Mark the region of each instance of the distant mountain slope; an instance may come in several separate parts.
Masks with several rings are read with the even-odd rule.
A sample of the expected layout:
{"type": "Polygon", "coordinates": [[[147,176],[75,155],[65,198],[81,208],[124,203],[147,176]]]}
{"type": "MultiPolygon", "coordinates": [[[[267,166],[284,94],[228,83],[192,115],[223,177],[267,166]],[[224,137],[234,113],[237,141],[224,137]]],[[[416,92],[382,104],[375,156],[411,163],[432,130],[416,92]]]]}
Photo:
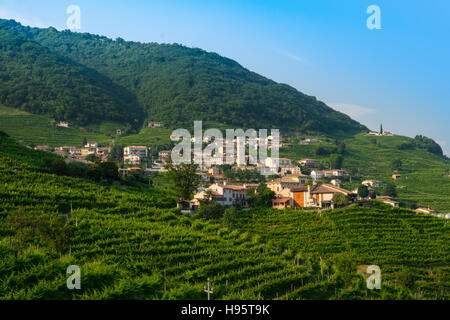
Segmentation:
{"type": "Polygon", "coordinates": [[[58,120],[65,120],[80,124],[94,123],[105,119],[134,122],[143,116],[133,95],[115,84],[109,79],[96,71],[57,54],[45,47],[21,34],[7,28],[0,24],[0,103],[36,114],[47,114],[58,120]]]}
{"type": "Polygon", "coordinates": [[[302,94],[290,86],[277,83],[247,70],[234,61],[199,49],[193,49],[177,45],[145,44],[125,41],[121,39],[114,41],[104,37],[87,34],[74,33],[67,31],[59,32],[53,28],[43,29],[24,27],[13,21],[0,20],[0,27],[18,32],[48,48],[53,52],[96,70],[110,79],[116,84],[134,93],[142,109],[148,113],[148,119],[164,121],[170,127],[191,126],[195,119],[237,127],[251,128],[279,128],[284,130],[318,132],[329,134],[340,132],[354,133],[367,129],[347,116],[330,108],[313,97],[302,94]]]}

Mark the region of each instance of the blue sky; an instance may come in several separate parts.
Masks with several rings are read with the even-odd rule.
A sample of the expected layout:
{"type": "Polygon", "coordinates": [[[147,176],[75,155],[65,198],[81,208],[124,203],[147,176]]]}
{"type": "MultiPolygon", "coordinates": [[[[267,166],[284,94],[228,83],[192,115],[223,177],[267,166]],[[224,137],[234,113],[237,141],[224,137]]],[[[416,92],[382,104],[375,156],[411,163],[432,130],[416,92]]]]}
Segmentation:
{"type": "Polygon", "coordinates": [[[450,0],[419,1],[381,0],[328,1],[318,0],[312,1],[194,0],[128,1],[46,0],[0,0],[0,18],[16,18],[24,24],[42,27],[53,26],[60,30],[66,29],[67,7],[73,3],[81,8],[81,31],[144,42],[178,43],[215,52],[235,60],[246,68],[279,82],[286,83],[307,94],[315,96],[334,108],[343,111],[372,129],[378,129],[382,122],[384,128],[395,133],[414,137],[417,133],[429,136],[441,144],[446,154],[450,156],[450,40],[450,0]],[[366,25],[368,6],[379,5],[381,12],[381,30],[369,30],[366,25]]]}

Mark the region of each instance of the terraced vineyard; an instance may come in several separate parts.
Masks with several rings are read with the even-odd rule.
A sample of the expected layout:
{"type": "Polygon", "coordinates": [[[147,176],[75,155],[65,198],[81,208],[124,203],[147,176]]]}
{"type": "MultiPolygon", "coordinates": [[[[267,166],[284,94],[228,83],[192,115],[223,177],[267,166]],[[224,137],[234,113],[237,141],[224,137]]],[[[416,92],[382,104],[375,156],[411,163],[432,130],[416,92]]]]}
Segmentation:
{"type": "Polygon", "coordinates": [[[207,299],[202,287],[210,277],[214,290],[213,299],[446,299],[450,298],[449,233],[447,220],[413,213],[404,209],[394,209],[378,204],[366,208],[358,207],[321,213],[291,210],[256,209],[248,211],[239,211],[234,226],[226,228],[223,220],[203,220],[196,217],[181,216],[175,208],[175,196],[168,191],[124,189],[120,186],[103,186],[86,180],[57,176],[45,172],[43,163],[54,155],[28,150],[2,135],[0,160],[0,299],[207,299]],[[69,237],[68,242],[58,246],[62,234],[54,231],[50,238],[24,232],[37,221],[32,218],[56,217],[66,213],[70,219],[65,227],[69,237]],[[382,272],[382,290],[367,290],[363,275],[357,272],[359,265],[380,265],[382,272]],[[67,290],[67,268],[72,264],[81,268],[81,290],[67,290]],[[34,221],[25,227],[13,228],[9,223],[18,211],[22,212],[21,221],[34,221]]]}
{"type": "Polygon", "coordinates": [[[89,140],[96,141],[103,145],[111,145],[115,143],[123,145],[145,145],[149,146],[166,145],[170,145],[170,138],[171,130],[162,128],[158,129],[153,129],[143,128],[137,133],[131,133],[121,136],[115,134],[117,128],[125,131],[124,125],[110,121],[86,127],[68,128],[59,128],[54,125],[48,117],[40,115],[36,115],[0,105],[0,130],[7,133],[19,141],[27,145],[34,144],[48,145],[53,147],[62,146],[68,146],[81,147],[84,137],[89,140]]]}

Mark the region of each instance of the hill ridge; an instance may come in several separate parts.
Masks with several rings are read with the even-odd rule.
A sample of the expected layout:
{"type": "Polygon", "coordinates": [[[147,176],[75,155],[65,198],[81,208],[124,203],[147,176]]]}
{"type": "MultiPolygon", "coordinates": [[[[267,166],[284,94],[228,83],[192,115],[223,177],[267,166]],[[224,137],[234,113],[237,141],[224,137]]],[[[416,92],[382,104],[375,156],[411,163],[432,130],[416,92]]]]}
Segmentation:
{"type": "Polygon", "coordinates": [[[289,85],[277,83],[245,68],[235,61],[215,53],[196,48],[190,48],[177,44],[164,44],[132,42],[121,39],[112,40],[102,36],[85,33],[73,33],[69,31],[58,31],[53,28],[44,29],[25,27],[16,22],[0,20],[0,29],[14,30],[61,56],[66,57],[82,65],[95,70],[109,79],[115,84],[133,93],[142,112],[146,113],[147,119],[161,121],[171,128],[192,126],[194,119],[217,125],[250,128],[278,128],[285,131],[316,132],[327,134],[345,133],[352,134],[368,129],[344,114],[334,110],[315,98],[304,94],[289,85]]]}

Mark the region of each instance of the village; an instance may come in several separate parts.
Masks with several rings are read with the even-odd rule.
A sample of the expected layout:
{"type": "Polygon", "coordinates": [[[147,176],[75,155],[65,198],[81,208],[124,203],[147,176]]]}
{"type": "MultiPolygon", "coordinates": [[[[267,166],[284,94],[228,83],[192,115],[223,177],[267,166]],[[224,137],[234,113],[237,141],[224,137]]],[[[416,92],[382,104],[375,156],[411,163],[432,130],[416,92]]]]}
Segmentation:
{"type": "MultiPolygon", "coordinates": [[[[362,181],[360,187],[352,190],[347,190],[341,186],[344,182],[352,179],[351,175],[343,169],[337,169],[319,170],[317,161],[313,159],[266,158],[264,162],[258,161],[255,166],[247,164],[249,157],[247,153],[245,165],[215,165],[207,162],[199,166],[197,172],[202,182],[187,205],[182,208],[184,213],[195,213],[205,201],[217,203],[227,208],[232,207],[246,209],[250,207],[249,199],[256,193],[262,183],[273,192],[274,198],[271,202],[273,208],[277,209],[294,208],[304,208],[320,210],[346,206],[359,200],[377,200],[394,207],[399,207],[400,203],[388,195],[382,195],[377,192],[384,184],[380,181],[372,179],[362,181]],[[238,181],[228,172],[253,172],[253,178],[248,181],[238,181]],[[265,171],[273,174],[258,177],[255,172],[261,173],[265,171]]],[[[120,176],[125,177],[130,174],[136,174],[150,177],[156,174],[167,172],[165,165],[171,161],[171,150],[159,150],[157,159],[150,157],[149,146],[125,146],[122,151],[121,165],[118,169],[120,176]]],[[[36,146],[35,149],[57,154],[64,158],[67,163],[75,161],[89,165],[97,161],[103,162],[111,161],[111,147],[101,147],[97,141],[84,141],[84,147],[80,148],[65,146],[54,148],[46,146],[36,146]]],[[[415,208],[416,212],[449,219],[450,215],[437,213],[431,208],[415,208]]],[[[220,148],[219,155],[224,160],[230,155],[225,146],[220,148]]],[[[316,139],[304,139],[299,144],[318,143],[316,139]]],[[[272,137],[268,136],[265,142],[269,150],[272,148],[272,137]]],[[[395,174],[390,177],[394,180],[401,179],[401,174],[395,174]]],[[[249,146],[250,142],[246,141],[245,146],[249,146]]],[[[237,157],[233,152],[232,156],[237,157]]]]}

